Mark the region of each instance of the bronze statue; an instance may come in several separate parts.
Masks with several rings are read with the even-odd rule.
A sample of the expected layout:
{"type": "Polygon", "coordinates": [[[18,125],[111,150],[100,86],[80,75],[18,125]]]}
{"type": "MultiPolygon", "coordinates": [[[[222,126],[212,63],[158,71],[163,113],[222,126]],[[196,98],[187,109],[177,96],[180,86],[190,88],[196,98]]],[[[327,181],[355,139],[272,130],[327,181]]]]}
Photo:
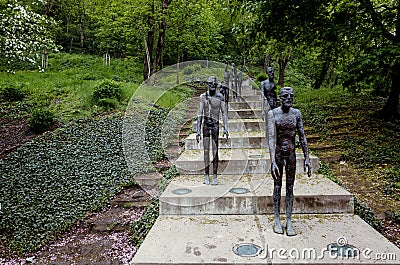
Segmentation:
{"type": "Polygon", "coordinates": [[[224,100],[224,96],[220,93],[216,92],[217,84],[217,79],[214,75],[208,78],[208,91],[200,95],[200,101],[198,114],[197,129],[196,139],[198,143],[201,138],[201,127],[204,119],[203,130],[204,162],[205,164],[205,177],[204,184],[210,184],[209,171],[210,158],[209,154],[210,148],[210,135],[212,139],[213,161],[213,177],[211,181],[211,185],[217,185],[218,183],[217,177],[218,163],[218,148],[219,126],[219,113],[222,112],[223,126],[224,126],[223,133],[228,140],[227,119],[227,111],[224,100]]]}
{"type": "Polygon", "coordinates": [[[273,79],[274,79],[274,71],[273,67],[268,67],[267,71],[268,77],[269,78],[261,82],[261,88],[260,86],[261,91],[262,103],[262,117],[263,121],[266,113],[265,100],[266,99],[271,109],[277,108],[278,106],[276,90],[277,89],[273,79]]]}
{"type": "Polygon", "coordinates": [[[234,90],[233,97],[236,98],[238,94],[238,84],[237,69],[234,63],[232,63],[232,89],[234,90]]]}
{"type": "Polygon", "coordinates": [[[280,91],[280,96],[281,106],[277,108],[271,109],[268,113],[268,141],[271,163],[271,171],[274,182],[273,200],[274,202],[274,233],[283,234],[283,230],[280,220],[280,205],[283,169],[285,165],[286,179],[286,232],[288,236],[292,236],[297,235],[292,226],[292,222],[293,192],[296,170],[295,137],[297,130],[304,157],[304,170],[307,171],[309,178],[311,174],[311,164],[309,158],[307,141],[305,136],[301,112],[297,109],[292,107],[294,96],[294,90],[290,87],[283,87],[280,91]]]}
{"type": "Polygon", "coordinates": [[[224,97],[225,106],[228,112],[229,93],[229,89],[230,90],[229,86],[231,73],[228,68],[228,63],[226,63],[224,74],[224,80],[222,81],[221,88],[220,92],[224,97]]]}

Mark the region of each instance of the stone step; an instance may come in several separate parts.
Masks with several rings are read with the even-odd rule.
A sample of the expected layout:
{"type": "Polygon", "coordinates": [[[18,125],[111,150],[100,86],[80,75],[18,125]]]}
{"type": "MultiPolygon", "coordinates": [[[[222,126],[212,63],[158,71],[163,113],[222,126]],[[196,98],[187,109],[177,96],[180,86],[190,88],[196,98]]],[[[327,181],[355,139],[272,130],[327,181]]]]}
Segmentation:
{"type": "MultiPolygon", "coordinates": [[[[242,149],[220,149],[219,153],[218,174],[234,174],[238,175],[245,174],[269,174],[270,170],[270,157],[265,148],[263,149],[254,149],[256,148],[248,149],[244,148],[242,149]]],[[[204,175],[204,154],[203,150],[185,150],[175,162],[176,168],[180,174],[195,175],[204,175]]],[[[304,157],[302,153],[297,153],[297,158],[296,173],[304,173],[304,157]]],[[[318,170],[318,165],[319,159],[315,156],[310,156],[313,172],[318,170]]],[[[212,163],[210,166],[210,172],[212,172],[212,163]]],[[[211,153],[210,155],[210,161],[212,161],[211,153]]]]}
{"type": "Polygon", "coordinates": [[[251,95],[246,94],[242,94],[242,96],[234,96],[231,94],[230,93],[229,100],[231,102],[237,102],[254,101],[261,101],[261,95],[257,94],[249,94],[251,95]]]}
{"type": "MultiPolygon", "coordinates": [[[[261,119],[228,119],[228,129],[230,133],[235,132],[242,132],[261,131],[265,131],[265,123],[266,122],[261,119]]],[[[192,122],[192,131],[196,132],[197,130],[197,121],[192,122]]],[[[220,128],[222,128],[223,124],[221,120],[220,123],[220,128]]]]}
{"type": "Polygon", "coordinates": [[[234,109],[236,110],[231,109],[229,110],[228,111],[228,119],[239,119],[237,118],[245,119],[254,118],[256,119],[261,118],[261,109],[234,109]]]}
{"type": "MultiPolygon", "coordinates": [[[[273,180],[270,175],[260,174],[254,175],[222,175],[218,177],[219,184],[214,186],[203,184],[204,176],[200,175],[188,176],[186,175],[175,177],[160,197],[160,214],[169,214],[210,215],[217,214],[221,215],[226,214],[260,214],[273,213],[273,180]]],[[[353,196],[347,191],[322,175],[313,174],[310,178],[304,174],[298,174],[294,187],[294,192],[295,196],[293,208],[294,213],[319,213],[323,214],[332,213],[354,213],[354,205],[353,196]]],[[[281,213],[285,212],[285,180],[282,187],[281,208],[281,213]]]]}
{"type": "MultiPolygon", "coordinates": [[[[311,264],[326,265],[342,264],[351,265],[389,265],[400,265],[400,249],[390,242],[356,215],[350,214],[303,214],[293,216],[293,225],[298,234],[293,237],[273,233],[273,215],[265,215],[161,215],[153,226],[130,264],[141,265],[167,264],[171,265],[224,264],[228,265],[241,264],[252,264],[307,265],[311,264]],[[233,250],[249,250],[248,256],[238,256],[233,250]],[[253,251],[254,248],[246,248],[246,244],[252,243],[263,251],[253,251]],[[344,249],[344,245],[355,247],[347,251],[338,251],[344,249]]],[[[284,227],[285,222],[282,215],[284,227]]]]}
{"type": "Polygon", "coordinates": [[[261,106],[261,101],[260,99],[256,101],[230,101],[228,104],[229,108],[232,109],[261,109],[262,105],[261,106]]]}
{"type": "MultiPolygon", "coordinates": [[[[219,138],[219,149],[234,148],[267,148],[266,140],[265,131],[255,131],[251,132],[230,132],[228,141],[224,135],[220,131],[219,138]]],[[[185,140],[185,150],[198,150],[203,149],[203,137],[197,144],[196,134],[190,134],[185,140]]]]}

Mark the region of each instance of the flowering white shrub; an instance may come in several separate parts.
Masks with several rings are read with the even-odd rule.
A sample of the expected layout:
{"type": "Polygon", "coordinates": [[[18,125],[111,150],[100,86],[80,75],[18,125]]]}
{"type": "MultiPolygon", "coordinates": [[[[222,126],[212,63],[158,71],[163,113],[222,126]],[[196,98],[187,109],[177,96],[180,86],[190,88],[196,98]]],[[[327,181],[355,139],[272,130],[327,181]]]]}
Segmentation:
{"type": "MultiPolygon", "coordinates": [[[[8,71],[15,67],[17,63],[25,62],[38,67],[41,72],[43,70],[39,62],[44,51],[49,52],[58,50],[57,46],[50,30],[51,27],[56,25],[56,23],[53,19],[36,13],[27,6],[25,6],[17,0],[8,0],[0,4],[0,62],[3,66],[7,66],[8,71]]],[[[40,4],[40,0],[35,3],[40,4]]]]}

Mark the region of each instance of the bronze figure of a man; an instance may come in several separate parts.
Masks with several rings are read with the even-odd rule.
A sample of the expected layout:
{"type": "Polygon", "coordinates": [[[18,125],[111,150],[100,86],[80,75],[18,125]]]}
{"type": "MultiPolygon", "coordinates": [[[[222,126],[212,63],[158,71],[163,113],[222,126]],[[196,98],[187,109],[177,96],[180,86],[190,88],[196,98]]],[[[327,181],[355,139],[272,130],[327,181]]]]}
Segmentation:
{"type": "Polygon", "coordinates": [[[292,226],[293,190],[295,180],[296,168],[295,139],[296,131],[298,132],[300,142],[304,156],[304,169],[310,177],[311,171],[311,165],[308,152],[308,144],[305,136],[301,112],[297,109],[292,107],[294,96],[294,90],[290,87],[283,87],[280,91],[279,95],[281,103],[280,107],[272,109],[268,112],[268,141],[271,163],[271,171],[274,182],[273,200],[274,202],[274,233],[283,234],[282,226],[280,220],[280,205],[283,170],[285,166],[286,180],[286,232],[288,236],[292,236],[297,235],[292,226]]]}
{"type": "Polygon", "coordinates": [[[261,91],[262,103],[262,119],[264,120],[265,115],[268,108],[265,105],[265,99],[268,103],[271,110],[278,107],[278,105],[276,91],[277,88],[274,82],[274,71],[273,67],[268,67],[267,71],[268,77],[269,78],[261,82],[261,88],[260,86],[261,91]]]}
{"type": "Polygon", "coordinates": [[[218,165],[218,149],[219,127],[219,113],[222,112],[223,126],[223,133],[228,139],[227,120],[227,109],[224,100],[224,96],[220,93],[216,91],[217,85],[217,79],[214,75],[208,78],[208,91],[200,95],[200,101],[198,114],[196,139],[198,143],[201,138],[201,128],[203,123],[203,130],[202,128],[203,138],[205,173],[204,184],[218,185],[217,175],[218,165]],[[213,164],[213,177],[211,181],[209,176],[210,154],[210,137],[212,138],[213,164]]]}

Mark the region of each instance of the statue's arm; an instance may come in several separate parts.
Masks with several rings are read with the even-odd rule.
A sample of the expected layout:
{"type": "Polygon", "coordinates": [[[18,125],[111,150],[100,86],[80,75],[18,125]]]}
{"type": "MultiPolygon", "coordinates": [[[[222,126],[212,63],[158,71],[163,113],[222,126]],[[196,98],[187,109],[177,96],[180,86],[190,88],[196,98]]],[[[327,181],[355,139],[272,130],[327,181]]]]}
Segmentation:
{"type": "Polygon", "coordinates": [[[198,113],[197,126],[197,137],[199,137],[201,132],[201,128],[203,119],[204,105],[205,101],[204,103],[204,97],[202,96],[200,96],[200,100],[198,113]]]}
{"type": "Polygon", "coordinates": [[[264,82],[261,82],[261,87],[260,85],[261,93],[261,99],[262,115],[262,120],[266,119],[265,118],[265,103],[264,88],[264,82]]]}
{"type": "Polygon", "coordinates": [[[222,117],[224,129],[224,134],[227,134],[228,133],[227,120],[227,116],[228,116],[226,103],[222,97],[221,99],[221,107],[222,117]]]}
{"type": "Polygon", "coordinates": [[[267,118],[268,127],[267,125],[268,131],[268,144],[270,156],[271,164],[271,173],[274,179],[277,179],[279,175],[279,170],[275,160],[276,150],[276,144],[277,140],[276,129],[275,120],[273,112],[273,110],[269,110],[267,118]]]}
{"type": "Polygon", "coordinates": [[[305,135],[303,122],[301,113],[299,110],[296,114],[297,122],[297,132],[298,130],[300,144],[304,155],[305,160],[304,163],[304,170],[308,169],[308,174],[310,177],[311,171],[311,165],[309,157],[309,153],[308,144],[305,135]]]}

